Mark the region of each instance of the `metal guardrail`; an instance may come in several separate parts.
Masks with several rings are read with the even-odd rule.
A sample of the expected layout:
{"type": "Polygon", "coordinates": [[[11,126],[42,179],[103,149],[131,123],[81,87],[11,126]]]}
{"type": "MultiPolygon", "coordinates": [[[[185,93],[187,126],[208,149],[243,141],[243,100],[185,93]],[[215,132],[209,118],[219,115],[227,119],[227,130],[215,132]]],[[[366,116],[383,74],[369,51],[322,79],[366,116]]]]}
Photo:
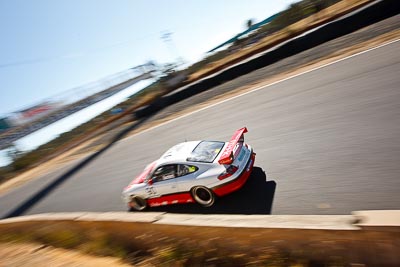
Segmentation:
{"type": "Polygon", "coordinates": [[[112,86],[100,92],[73,103],[65,106],[49,114],[44,117],[29,123],[19,126],[12,128],[5,132],[0,135],[0,150],[9,147],[12,143],[21,138],[47,126],[72,114],[83,109],[88,107],[109,97],[142,80],[148,79],[153,77],[152,71],[148,71],[129,79],[112,86]]]}

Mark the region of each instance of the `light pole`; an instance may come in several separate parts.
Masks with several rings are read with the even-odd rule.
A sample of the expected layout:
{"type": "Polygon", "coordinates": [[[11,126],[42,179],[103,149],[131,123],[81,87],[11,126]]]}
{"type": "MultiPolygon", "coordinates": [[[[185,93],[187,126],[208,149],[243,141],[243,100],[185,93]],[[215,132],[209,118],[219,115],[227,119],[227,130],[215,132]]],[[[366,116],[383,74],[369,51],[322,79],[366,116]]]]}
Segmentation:
{"type": "Polygon", "coordinates": [[[178,65],[183,64],[184,61],[183,61],[182,57],[180,57],[176,46],[173,41],[171,36],[172,36],[173,33],[168,31],[162,32],[161,37],[161,38],[165,43],[173,58],[175,57],[175,61],[176,60],[178,65]]]}

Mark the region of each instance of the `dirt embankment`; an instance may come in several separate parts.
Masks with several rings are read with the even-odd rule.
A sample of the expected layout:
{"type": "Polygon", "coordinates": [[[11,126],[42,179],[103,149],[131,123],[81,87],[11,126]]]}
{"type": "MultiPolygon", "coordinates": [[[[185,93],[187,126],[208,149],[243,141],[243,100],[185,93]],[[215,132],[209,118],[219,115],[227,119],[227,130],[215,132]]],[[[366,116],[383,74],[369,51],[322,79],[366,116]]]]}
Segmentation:
{"type": "Polygon", "coordinates": [[[45,266],[58,267],[66,266],[73,267],[90,267],[94,266],[101,267],[107,267],[111,266],[120,267],[126,267],[131,266],[121,261],[120,259],[111,257],[97,257],[88,255],[77,251],[73,251],[60,248],[54,248],[54,247],[41,244],[29,243],[21,243],[10,242],[6,243],[0,243],[0,267],[41,267],[45,266]]]}
{"type": "MultiPolygon", "coordinates": [[[[30,266],[104,266],[108,264],[114,266],[124,266],[117,258],[121,258],[125,263],[137,266],[290,266],[354,266],[394,266],[398,266],[400,259],[397,254],[400,242],[399,227],[394,227],[365,230],[361,228],[330,229],[325,227],[321,229],[299,228],[267,228],[269,224],[256,216],[253,221],[262,221],[262,227],[246,227],[251,224],[251,219],[237,217],[229,225],[243,223],[244,227],[199,226],[189,221],[196,221],[195,217],[189,218],[185,215],[173,215],[167,218],[155,213],[155,218],[151,219],[152,215],[148,213],[141,217],[139,213],[122,217],[128,221],[109,221],[113,214],[106,214],[107,221],[101,221],[101,214],[91,221],[84,220],[34,220],[0,224],[0,241],[9,243],[0,243],[0,266],[30,266]],[[98,259],[84,255],[76,251],[102,256],[98,259]],[[116,258],[103,258],[103,256],[112,256],[116,258]],[[28,242],[38,242],[44,245],[36,243],[25,244],[28,242]],[[133,216],[142,220],[132,220],[133,216]],[[11,241],[25,242],[16,244],[11,241]],[[60,248],[66,248],[73,251],[68,251],[60,248]],[[154,222],[145,222],[150,219],[154,222]]],[[[295,221],[294,217],[288,218],[276,217],[275,222],[295,221]]],[[[309,224],[313,219],[301,215],[297,220],[309,224]]],[[[209,216],[208,223],[217,221],[223,225],[224,220],[209,216]]],[[[332,222],[347,221],[336,216],[332,222]]],[[[329,221],[321,217],[322,225],[329,221]]]]}

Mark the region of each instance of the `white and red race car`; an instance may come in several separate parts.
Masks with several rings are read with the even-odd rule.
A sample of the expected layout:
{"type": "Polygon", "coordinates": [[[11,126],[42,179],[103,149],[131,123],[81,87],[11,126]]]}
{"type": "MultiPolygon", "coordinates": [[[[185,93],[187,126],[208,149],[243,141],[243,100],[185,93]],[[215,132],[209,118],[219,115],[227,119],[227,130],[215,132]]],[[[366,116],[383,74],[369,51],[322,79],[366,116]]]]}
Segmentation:
{"type": "Polygon", "coordinates": [[[255,154],[250,146],[244,142],[244,133],[248,132],[245,127],[236,131],[229,142],[213,141],[193,141],[181,143],[174,146],[162,155],[159,159],[148,165],[140,175],[136,178],[123,190],[122,195],[123,200],[134,210],[142,210],[149,206],[152,207],[171,204],[196,202],[205,207],[209,207],[213,205],[217,197],[223,196],[237,190],[243,186],[252,172],[255,159],[255,154]]]}

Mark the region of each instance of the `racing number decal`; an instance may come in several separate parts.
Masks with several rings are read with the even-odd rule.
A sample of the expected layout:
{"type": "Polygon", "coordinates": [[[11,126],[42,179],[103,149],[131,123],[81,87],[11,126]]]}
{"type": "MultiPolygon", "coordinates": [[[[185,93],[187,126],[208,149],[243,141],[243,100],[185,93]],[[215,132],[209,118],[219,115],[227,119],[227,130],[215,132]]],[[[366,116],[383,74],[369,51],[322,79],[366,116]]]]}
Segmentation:
{"type": "Polygon", "coordinates": [[[157,194],[155,188],[154,190],[153,186],[147,186],[145,189],[146,193],[150,196],[153,196],[157,194]]]}

